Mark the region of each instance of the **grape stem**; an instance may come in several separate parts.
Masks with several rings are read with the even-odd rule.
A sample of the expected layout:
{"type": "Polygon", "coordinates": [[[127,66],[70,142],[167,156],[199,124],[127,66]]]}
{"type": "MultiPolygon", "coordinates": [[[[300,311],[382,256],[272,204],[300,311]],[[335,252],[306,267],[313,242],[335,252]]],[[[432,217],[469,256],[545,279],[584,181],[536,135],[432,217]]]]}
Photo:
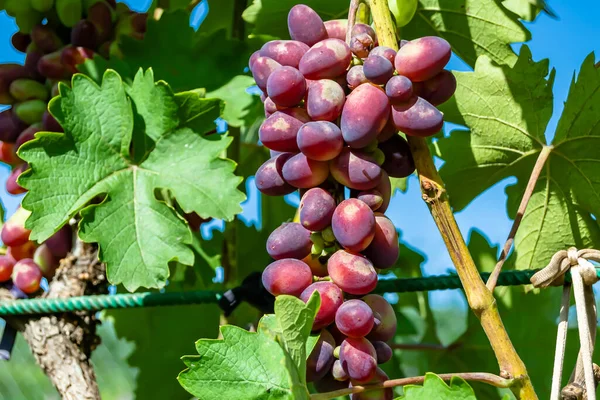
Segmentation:
{"type": "MultiPolygon", "coordinates": [[[[403,386],[423,383],[426,377],[423,376],[412,377],[388,380],[377,384],[361,386],[357,385],[350,388],[316,394],[312,394],[310,397],[311,400],[326,400],[348,395],[380,389],[392,388],[398,386],[403,386]]],[[[454,377],[462,378],[467,381],[473,381],[485,383],[498,388],[508,388],[515,384],[513,379],[506,379],[496,375],[488,373],[473,372],[471,373],[441,374],[436,375],[445,381],[449,381],[454,377]]]]}
{"type": "Polygon", "coordinates": [[[497,263],[492,273],[485,284],[491,292],[496,286],[499,275],[514,242],[514,239],[534,190],[539,177],[553,148],[552,146],[544,146],[540,153],[532,171],[513,223],[511,229],[497,263]]]}
{"type": "MultiPolygon", "coordinates": [[[[462,284],[470,307],[479,319],[497,359],[500,369],[502,378],[513,379],[510,388],[518,399],[527,400],[538,400],[524,364],[517,353],[507,333],[502,321],[492,292],[487,288],[480,275],[457,224],[450,206],[443,182],[433,162],[426,140],[420,137],[408,136],[408,140],[415,163],[421,187],[423,199],[427,204],[444,241],[462,284]]],[[[398,50],[398,42],[387,0],[369,0],[370,7],[380,45],[386,46],[398,50]]]]}

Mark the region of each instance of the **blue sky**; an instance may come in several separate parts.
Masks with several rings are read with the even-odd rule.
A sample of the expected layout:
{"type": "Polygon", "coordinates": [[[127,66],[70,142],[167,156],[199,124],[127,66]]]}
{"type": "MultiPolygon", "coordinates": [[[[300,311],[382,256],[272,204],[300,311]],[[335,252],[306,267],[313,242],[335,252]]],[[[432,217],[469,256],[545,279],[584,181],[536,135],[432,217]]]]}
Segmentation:
{"type": "MultiPolygon", "coordinates": [[[[526,24],[532,35],[532,40],[526,44],[531,48],[535,60],[549,58],[551,67],[556,68],[556,79],[554,87],[554,114],[547,131],[547,137],[551,138],[566,99],[573,74],[579,67],[586,56],[593,51],[600,55],[600,24],[600,6],[592,0],[581,0],[574,2],[550,0],[550,5],[560,18],[555,20],[542,13],[535,22],[526,24]]],[[[389,208],[388,214],[402,233],[403,240],[427,254],[427,261],[424,267],[426,274],[441,274],[452,268],[451,262],[427,208],[421,199],[415,177],[410,180],[409,189],[406,194],[396,195],[389,208]]],[[[480,196],[469,207],[455,215],[465,237],[472,228],[477,228],[484,232],[494,244],[503,243],[512,223],[507,217],[505,205],[506,199],[504,191],[507,185],[513,183],[514,179],[509,178],[491,188],[480,196]]],[[[16,30],[15,23],[2,11],[0,17],[0,63],[23,61],[23,55],[13,50],[10,44],[10,37],[16,30]]],[[[451,300],[463,302],[462,297],[457,291],[431,294],[431,299],[434,304],[441,304],[451,300]]],[[[8,195],[1,184],[0,196],[9,214],[13,212],[20,201],[19,197],[8,195]]],[[[245,206],[245,220],[255,220],[257,207],[256,196],[250,193],[250,199],[245,206]]],[[[144,10],[151,0],[129,0],[128,4],[137,10],[144,10]]],[[[203,3],[193,16],[193,20],[200,21],[208,8],[203,3]]],[[[449,65],[450,69],[465,70],[464,64],[454,58],[449,65]]],[[[0,169],[0,182],[5,181],[9,171],[3,165],[0,169]]],[[[513,46],[517,51],[521,45],[517,44],[513,46]]]]}

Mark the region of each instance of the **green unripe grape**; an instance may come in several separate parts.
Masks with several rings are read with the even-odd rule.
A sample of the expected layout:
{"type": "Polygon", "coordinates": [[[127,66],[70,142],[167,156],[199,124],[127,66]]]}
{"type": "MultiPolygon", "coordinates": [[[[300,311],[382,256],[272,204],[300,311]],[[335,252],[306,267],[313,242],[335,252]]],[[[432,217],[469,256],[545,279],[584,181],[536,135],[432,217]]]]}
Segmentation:
{"type": "Polygon", "coordinates": [[[388,3],[390,10],[394,16],[396,22],[396,26],[400,28],[408,24],[412,19],[416,11],[418,4],[418,0],[388,0],[388,3]]]}
{"type": "Polygon", "coordinates": [[[54,0],[30,0],[31,4],[31,7],[35,10],[41,12],[47,12],[51,10],[53,8],[54,4],[54,0]]]}
{"type": "Polygon", "coordinates": [[[11,83],[9,90],[11,95],[18,101],[22,102],[23,101],[36,99],[43,100],[47,100],[49,96],[49,91],[47,87],[43,84],[34,80],[28,79],[17,79],[11,83]]]}
{"type": "Polygon", "coordinates": [[[90,7],[99,2],[104,1],[102,0],[83,0],[83,9],[87,11],[90,7]]]}
{"type": "Polygon", "coordinates": [[[31,10],[30,0],[6,0],[4,7],[7,13],[11,16],[15,17],[17,13],[22,13],[27,12],[31,10]]]}
{"type": "Polygon", "coordinates": [[[27,34],[31,33],[34,26],[41,22],[43,18],[42,14],[32,9],[25,11],[20,11],[15,14],[15,19],[21,33],[27,34]]]}
{"type": "Polygon", "coordinates": [[[362,150],[369,153],[374,151],[376,150],[378,145],[378,141],[375,139],[365,147],[362,150]]]}
{"type": "Polygon", "coordinates": [[[321,230],[321,235],[325,242],[327,243],[331,243],[335,242],[335,237],[332,230],[331,226],[329,226],[322,231],[321,230]]]}
{"type": "Polygon", "coordinates": [[[31,100],[17,104],[13,108],[15,113],[19,119],[29,125],[33,125],[34,124],[42,121],[43,114],[47,109],[47,103],[44,101],[35,99],[37,100],[31,100]]]}
{"type": "Polygon", "coordinates": [[[339,359],[341,346],[337,346],[334,350],[333,352],[333,356],[337,359],[339,359]]]}
{"type": "Polygon", "coordinates": [[[56,11],[60,20],[62,24],[68,27],[72,27],[80,20],[82,16],[83,8],[82,0],[56,0],[56,11]]]}
{"type": "Polygon", "coordinates": [[[385,160],[385,155],[382,150],[381,151],[378,147],[376,150],[369,154],[374,158],[374,159],[376,163],[380,166],[383,165],[383,164],[385,160]]]}
{"type": "Polygon", "coordinates": [[[323,251],[323,245],[313,244],[311,248],[311,254],[317,256],[321,255],[321,254],[323,251]]]}

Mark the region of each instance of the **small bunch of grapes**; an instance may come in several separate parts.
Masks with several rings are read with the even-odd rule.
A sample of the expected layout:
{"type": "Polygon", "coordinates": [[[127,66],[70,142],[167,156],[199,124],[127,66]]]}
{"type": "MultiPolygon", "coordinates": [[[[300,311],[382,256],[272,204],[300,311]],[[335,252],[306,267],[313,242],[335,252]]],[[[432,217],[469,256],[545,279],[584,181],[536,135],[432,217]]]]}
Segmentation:
{"type": "Polygon", "coordinates": [[[8,14],[16,18],[20,30],[11,37],[14,48],[26,54],[25,64],[0,64],[0,104],[13,106],[0,114],[0,161],[12,166],[12,172],[6,182],[6,190],[12,194],[19,194],[26,191],[17,184],[17,178],[28,166],[15,154],[22,144],[34,138],[35,133],[41,131],[62,132],[62,128],[48,111],[48,100],[58,94],[58,82],[70,85],[71,76],[77,72],[77,66],[97,53],[106,58],[119,55],[119,38],[124,34],[141,40],[146,28],[147,15],[130,12],[127,7],[110,0],[0,0],[0,10],[5,9],[8,14]]]}
{"type": "Polygon", "coordinates": [[[0,236],[6,248],[6,253],[0,256],[0,285],[10,288],[16,299],[36,294],[40,289],[40,284],[43,277],[51,279],[62,258],[66,256],[71,249],[72,243],[72,231],[69,224],[65,226],[39,246],[29,239],[30,231],[25,228],[25,221],[31,214],[20,206],[15,213],[8,219],[2,227],[0,236]]]}
{"type": "MultiPolygon", "coordinates": [[[[321,304],[312,329],[320,332],[320,339],[307,361],[307,380],[319,391],[329,391],[353,385],[380,382],[389,378],[378,366],[391,358],[392,351],[387,342],[394,338],[397,322],[393,308],[383,297],[369,293],[377,286],[378,270],[393,267],[399,256],[398,236],[392,222],[384,215],[392,194],[390,177],[406,177],[414,172],[415,167],[408,143],[398,132],[421,137],[433,135],[442,128],[443,116],[436,106],[448,100],[454,93],[456,82],[452,74],[443,69],[452,54],[449,44],[441,38],[427,37],[401,43],[400,51],[378,45],[377,35],[370,25],[358,24],[351,27],[350,44],[344,41],[348,27],[346,20],[323,21],[315,11],[304,5],[296,5],[289,11],[288,24],[291,40],[276,40],[268,42],[251,56],[249,66],[258,87],[262,90],[266,119],[259,129],[260,141],[271,150],[271,158],[257,170],[255,182],[262,194],[278,196],[300,190],[299,222],[285,223],[272,232],[267,242],[267,251],[274,260],[263,272],[263,286],[274,295],[293,295],[307,302],[314,290],[320,293],[321,304]]],[[[391,399],[393,395],[391,388],[353,395],[353,399],[391,399]]]]}

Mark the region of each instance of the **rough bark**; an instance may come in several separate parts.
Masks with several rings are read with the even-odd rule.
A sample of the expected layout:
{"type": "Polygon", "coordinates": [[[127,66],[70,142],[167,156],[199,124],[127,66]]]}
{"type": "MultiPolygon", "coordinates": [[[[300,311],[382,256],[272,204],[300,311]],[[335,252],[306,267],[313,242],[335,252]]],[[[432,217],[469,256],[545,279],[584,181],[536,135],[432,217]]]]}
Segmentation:
{"type": "MultiPolygon", "coordinates": [[[[36,360],[63,398],[69,400],[92,400],[101,399],[93,367],[90,361],[91,353],[99,343],[99,338],[96,334],[96,326],[98,322],[94,314],[89,312],[78,312],[41,316],[9,318],[6,323],[20,331],[28,344],[36,360]]],[[[62,260],[49,286],[49,290],[41,297],[50,298],[59,298],[106,293],[106,283],[104,267],[98,260],[96,247],[78,241],[72,253],[62,260]]],[[[10,299],[11,294],[4,289],[0,294],[0,300],[10,299]]]]}

